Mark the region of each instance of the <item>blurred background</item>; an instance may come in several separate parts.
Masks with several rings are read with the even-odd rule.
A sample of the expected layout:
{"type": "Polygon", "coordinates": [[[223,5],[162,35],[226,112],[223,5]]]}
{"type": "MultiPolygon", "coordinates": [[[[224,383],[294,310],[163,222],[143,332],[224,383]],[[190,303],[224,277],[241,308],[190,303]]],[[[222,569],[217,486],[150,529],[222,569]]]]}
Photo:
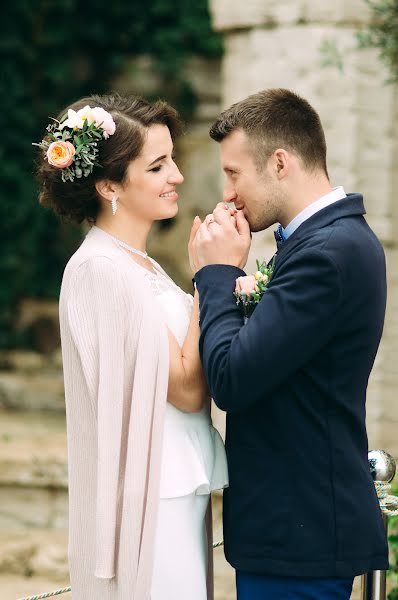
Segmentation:
{"type": "MultiPolygon", "coordinates": [[[[64,267],[86,230],[62,223],[38,204],[34,162],[36,150],[30,143],[41,140],[50,117],[84,94],[114,92],[166,99],[178,109],[187,126],[177,146],[177,162],[185,177],[176,218],[157,225],[150,239],[149,251],[187,292],[192,288],[186,248],[193,216],[207,214],[221,198],[222,180],[217,146],[208,136],[209,127],[222,108],[266,87],[287,87],[306,97],[320,113],[328,144],[328,165],[332,183],[364,194],[368,220],[384,245],[387,260],[389,295],[384,335],[369,384],[367,416],[370,448],[382,448],[398,459],[398,405],[397,401],[398,365],[398,108],[397,97],[398,53],[398,4],[396,0],[286,0],[282,3],[272,0],[147,0],[95,0],[13,0],[2,14],[0,25],[1,72],[0,209],[0,598],[10,600],[67,585],[67,471],[65,421],[57,300],[64,267]]],[[[216,552],[216,600],[234,599],[233,573],[219,548],[216,552]]],[[[268,258],[274,253],[273,232],[255,234],[247,271],[254,269],[255,258],[268,258]]],[[[390,600],[398,598],[394,580],[398,539],[392,523],[390,540],[392,567],[389,585],[390,600]]],[[[215,496],[216,540],[222,537],[220,497],[215,496]]],[[[215,409],[214,420],[223,433],[224,417],[215,409]]]]}

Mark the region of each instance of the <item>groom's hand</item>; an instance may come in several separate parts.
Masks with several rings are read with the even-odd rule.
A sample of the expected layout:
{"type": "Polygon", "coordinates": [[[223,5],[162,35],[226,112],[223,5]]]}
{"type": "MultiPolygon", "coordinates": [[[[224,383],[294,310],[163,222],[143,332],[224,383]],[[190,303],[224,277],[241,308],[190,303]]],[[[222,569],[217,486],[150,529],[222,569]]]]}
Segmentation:
{"type": "Polygon", "coordinates": [[[251,237],[249,225],[244,216],[242,211],[232,211],[223,203],[219,203],[213,212],[213,214],[206,217],[203,223],[197,225],[196,235],[192,235],[194,228],[195,222],[191,232],[192,242],[190,239],[192,257],[196,272],[208,264],[226,264],[243,268],[246,264],[251,242],[251,237]]]}

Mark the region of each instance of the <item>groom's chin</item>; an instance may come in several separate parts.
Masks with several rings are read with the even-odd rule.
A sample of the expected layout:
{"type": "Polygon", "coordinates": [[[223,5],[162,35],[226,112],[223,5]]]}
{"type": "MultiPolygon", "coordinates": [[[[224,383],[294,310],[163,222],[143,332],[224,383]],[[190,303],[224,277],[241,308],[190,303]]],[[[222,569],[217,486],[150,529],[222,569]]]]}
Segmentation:
{"type": "Polygon", "coordinates": [[[249,226],[251,233],[260,232],[267,228],[265,227],[260,224],[252,224],[248,219],[249,226]]]}
{"type": "Polygon", "coordinates": [[[272,220],[271,222],[267,221],[266,222],[262,221],[252,222],[251,218],[247,218],[249,224],[250,230],[253,233],[262,231],[266,231],[274,226],[276,222],[272,220]]]}

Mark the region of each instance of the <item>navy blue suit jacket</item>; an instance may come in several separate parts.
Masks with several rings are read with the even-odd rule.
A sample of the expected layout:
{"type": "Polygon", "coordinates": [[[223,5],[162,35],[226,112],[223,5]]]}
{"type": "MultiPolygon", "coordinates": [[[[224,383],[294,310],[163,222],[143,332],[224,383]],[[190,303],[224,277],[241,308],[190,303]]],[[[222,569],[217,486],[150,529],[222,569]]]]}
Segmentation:
{"type": "Polygon", "coordinates": [[[368,445],[365,424],[365,404],[367,384],[382,334],[386,299],[385,256],[381,245],[365,221],[362,195],[352,194],[309,217],[283,244],[276,255],[274,273],[268,289],[245,326],[233,294],[236,277],[246,274],[238,268],[224,265],[208,265],[195,274],[200,297],[201,355],[210,391],[217,405],[227,413],[226,441],[230,486],[224,493],[224,532],[226,557],[235,568],[249,572],[290,576],[349,577],[376,569],[388,569],[387,544],[379,507],[368,465],[368,445]]]}

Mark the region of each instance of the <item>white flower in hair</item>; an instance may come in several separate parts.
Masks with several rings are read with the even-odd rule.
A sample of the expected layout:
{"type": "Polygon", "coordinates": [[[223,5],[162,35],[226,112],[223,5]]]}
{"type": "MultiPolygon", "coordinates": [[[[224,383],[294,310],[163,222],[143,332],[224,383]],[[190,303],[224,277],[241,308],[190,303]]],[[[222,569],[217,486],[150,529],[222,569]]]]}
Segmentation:
{"type": "Polygon", "coordinates": [[[60,129],[63,129],[64,127],[68,127],[72,129],[83,129],[84,123],[86,120],[88,125],[92,124],[94,121],[91,107],[88,105],[76,112],[72,109],[68,109],[68,118],[60,124],[60,129]]]}
{"type": "Polygon", "coordinates": [[[91,125],[95,120],[93,114],[93,109],[88,105],[85,106],[85,107],[77,111],[77,117],[82,120],[83,124],[86,119],[88,125],[91,125]]]}
{"type": "Polygon", "coordinates": [[[115,123],[111,114],[100,107],[96,107],[91,110],[91,114],[96,126],[103,129],[103,137],[106,139],[115,132],[116,127],[115,123]]]}

